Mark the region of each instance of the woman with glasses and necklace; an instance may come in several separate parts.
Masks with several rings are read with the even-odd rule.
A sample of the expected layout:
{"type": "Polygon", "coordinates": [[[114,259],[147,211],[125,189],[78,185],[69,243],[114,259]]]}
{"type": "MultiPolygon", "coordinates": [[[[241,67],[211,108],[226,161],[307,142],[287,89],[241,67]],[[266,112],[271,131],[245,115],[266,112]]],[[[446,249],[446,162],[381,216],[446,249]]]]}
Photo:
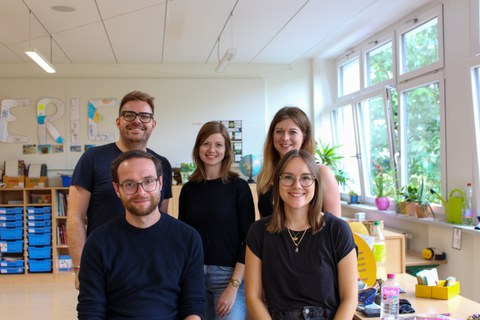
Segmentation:
{"type": "Polygon", "coordinates": [[[348,223],[328,212],[322,212],[323,193],[321,176],[313,156],[305,150],[293,150],[286,153],[280,160],[273,175],[273,215],[261,219],[252,224],[247,237],[246,266],[245,276],[247,309],[252,319],[296,320],[301,319],[352,319],[357,305],[358,296],[356,247],[348,223]]]}
{"type": "MultiPolygon", "coordinates": [[[[273,210],[272,195],[273,173],[282,156],[290,150],[304,150],[313,155],[315,148],[315,143],[310,122],[307,116],[302,110],[297,107],[282,107],[276,114],[272,120],[264,143],[263,162],[262,168],[257,179],[258,207],[261,216],[263,217],[271,215],[273,210]]],[[[341,216],[340,195],[337,182],[334,176],[328,167],[322,164],[318,164],[324,190],[323,197],[323,205],[322,210],[327,211],[337,216],[341,216]]]]}
{"type": "Polygon", "coordinates": [[[255,219],[253,199],[248,183],[231,170],[231,165],[233,161],[233,152],[229,134],[225,126],[219,122],[208,122],[202,126],[197,136],[192,155],[196,168],[189,180],[182,188],[179,199],[179,219],[194,227],[200,234],[203,241],[206,303],[205,319],[213,320],[215,319],[244,320],[246,313],[243,281],[245,257],[245,239],[249,228],[255,219]]]}

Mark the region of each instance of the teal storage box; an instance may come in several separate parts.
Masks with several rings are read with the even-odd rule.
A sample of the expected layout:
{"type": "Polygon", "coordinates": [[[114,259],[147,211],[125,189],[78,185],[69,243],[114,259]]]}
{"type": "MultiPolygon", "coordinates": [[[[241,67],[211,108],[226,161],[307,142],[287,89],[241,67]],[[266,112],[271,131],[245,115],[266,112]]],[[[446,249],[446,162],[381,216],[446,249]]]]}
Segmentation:
{"type": "Polygon", "coordinates": [[[0,207],[0,214],[10,214],[8,215],[14,214],[23,213],[23,208],[21,207],[10,208],[0,207]]]}
{"type": "Polygon", "coordinates": [[[23,221],[23,213],[19,213],[15,214],[0,214],[0,221],[8,221],[6,222],[13,221],[23,221]]]}
{"type": "Polygon", "coordinates": [[[4,260],[0,260],[0,267],[24,267],[24,260],[16,260],[12,261],[4,260]]]}
{"type": "Polygon", "coordinates": [[[28,227],[27,232],[30,233],[47,233],[51,232],[51,228],[50,226],[44,227],[46,226],[30,226],[32,227],[28,227]]]}
{"type": "Polygon", "coordinates": [[[51,220],[51,213],[33,214],[29,213],[27,216],[27,218],[29,221],[36,220],[51,220]]]}
{"type": "Polygon", "coordinates": [[[44,207],[28,207],[26,208],[26,212],[29,214],[38,214],[51,213],[51,206],[48,206],[44,207]]]}
{"type": "Polygon", "coordinates": [[[42,227],[51,226],[51,220],[28,220],[27,222],[27,226],[30,227],[42,227]]]}
{"type": "Polygon", "coordinates": [[[4,228],[4,227],[8,228],[13,227],[18,227],[23,228],[23,221],[21,220],[17,221],[0,221],[0,227],[4,228]]]}

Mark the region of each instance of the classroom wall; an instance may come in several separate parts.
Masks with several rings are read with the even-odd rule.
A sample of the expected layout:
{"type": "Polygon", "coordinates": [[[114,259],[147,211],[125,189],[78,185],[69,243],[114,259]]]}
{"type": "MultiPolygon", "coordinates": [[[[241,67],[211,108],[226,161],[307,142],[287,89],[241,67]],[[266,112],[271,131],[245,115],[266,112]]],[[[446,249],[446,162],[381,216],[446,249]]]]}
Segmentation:
{"type": "MultiPolygon", "coordinates": [[[[230,68],[230,72],[220,76],[204,65],[178,65],[176,70],[172,66],[152,65],[148,68],[143,65],[62,65],[58,67],[59,71],[51,78],[39,72],[34,64],[29,72],[26,65],[3,65],[0,69],[0,99],[16,99],[27,98],[31,102],[26,106],[12,109],[12,114],[18,118],[8,124],[8,130],[11,135],[20,135],[28,137],[27,143],[0,143],[1,154],[0,161],[22,159],[29,163],[47,163],[50,177],[58,177],[58,173],[70,173],[82,153],[71,152],[69,103],[71,98],[76,97],[80,99],[80,122],[82,151],[85,144],[103,144],[109,141],[93,141],[88,138],[87,107],[89,99],[104,98],[115,98],[119,101],[126,92],[136,89],[148,92],[156,98],[156,114],[157,126],[149,142],[149,147],[167,157],[174,166],[191,161],[191,151],[197,132],[203,123],[210,120],[242,120],[243,130],[243,153],[261,155],[266,128],[277,109],[285,105],[300,105],[308,113],[310,109],[311,91],[309,72],[309,61],[304,60],[290,66],[274,65],[239,68],[230,68]],[[65,115],[53,123],[65,140],[63,153],[47,154],[22,154],[23,144],[39,144],[37,129],[36,104],[43,97],[57,97],[65,103],[66,109],[65,115]],[[18,69],[16,76],[14,69],[18,69]]],[[[114,141],[119,137],[114,123],[118,113],[118,108],[106,107],[101,109],[102,120],[98,124],[99,131],[112,135],[114,141]]],[[[50,104],[47,108],[48,115],[52,116],[56,111],[56,106],[50,104]]],[[[49,135],[47,143],[55,144],[53,138],[49,135]]],[[[53,179],[53,185],[60,183],[60,179],[53,179]]]]}

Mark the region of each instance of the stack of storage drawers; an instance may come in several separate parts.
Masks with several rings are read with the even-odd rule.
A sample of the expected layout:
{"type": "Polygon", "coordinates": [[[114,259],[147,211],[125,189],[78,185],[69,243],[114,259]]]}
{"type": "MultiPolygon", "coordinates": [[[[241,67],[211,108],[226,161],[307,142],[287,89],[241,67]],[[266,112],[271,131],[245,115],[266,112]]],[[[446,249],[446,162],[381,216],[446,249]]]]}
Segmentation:
{"type": "Polygon", "coordinates": [[[1,207],[0,210],[0,273],[5,274],[12,274],[24,273],[23,244],[23,207],[11,207],[7,208],[1,207]]]}
{"type": "Polygon", "coordinates": [[[46,206],[44,207],[27,207],[27,233],[28,245],[27,249],[28,253],[28,269],[30,273],[41,272],[52,272],[52,242],[51,223],[52,219],[51,206],[46,206]]]}

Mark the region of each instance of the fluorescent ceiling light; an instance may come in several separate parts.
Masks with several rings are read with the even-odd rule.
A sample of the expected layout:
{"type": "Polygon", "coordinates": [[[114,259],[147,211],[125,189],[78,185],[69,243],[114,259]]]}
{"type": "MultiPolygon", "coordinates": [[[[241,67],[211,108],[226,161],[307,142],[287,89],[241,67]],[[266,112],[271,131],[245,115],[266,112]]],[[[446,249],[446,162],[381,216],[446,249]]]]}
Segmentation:
{"type": "Polygon", "coordinates": [[[227,65],[237,53],[237,50],[233,48],[231,48],[227,50],[222,58],[218,64],[215,69],[215,72],[219,73],[223,72],[223,71],[227,65]]]}
{"type": "Polygon", "coordinates": [[[35,49],[33,48],[26,51],[24,52],[34,61],[48,73],[55,73],[56,71],[53,65],[39,52],[35,49]]]}

